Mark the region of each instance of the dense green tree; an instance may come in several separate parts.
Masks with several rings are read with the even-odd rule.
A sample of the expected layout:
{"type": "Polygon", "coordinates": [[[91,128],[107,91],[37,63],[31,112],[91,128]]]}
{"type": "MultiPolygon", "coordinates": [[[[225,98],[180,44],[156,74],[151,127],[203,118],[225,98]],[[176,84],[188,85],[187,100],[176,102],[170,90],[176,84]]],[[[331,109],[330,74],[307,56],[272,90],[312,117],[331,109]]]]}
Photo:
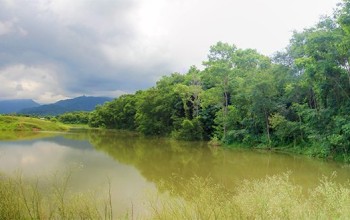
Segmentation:
{"type": "Polygon", "coordinates": [[[185,111],[183,107],[183,102],[180,95],[174,89],[176,85],[184,81],[184,76],[176,73],[169,76],[163,77],[161,80],[157,82],[157,86],[148,90],[140,92],[137,96],[137,102],[136,104],[137,110],[135,118],[137,126],[137,130],[144,134],[149,135],[169,135],[174,128],[181,123],[181,118],[185,117],[185,111]]]}
{"type": "Polygon", "coordinates": [[[342,155],[343,159],[349,158],[350,138],[350,25],[350,0],[343,0],[332,17],[323,16],[316,25],[299,32],[294,32],[289,44],[286,49],[275,54],[273,58],[266,57],[253,49],[239,49],[235,45],[219,42],[210,47],[207,60],[203,62],[204,70],[192,66],[186,74],[173,73],[160,79],[154,87],[131,95],[126,95],[96,108],[90,115],[89,122],[91,126],[136,130],[146,135],[165,135],[184,140],[196,140],[217,138],[226,143],[242,142],[251,146],[259,145],[268,147],[283,146],[303,146],[309,154],[327,157],[334,155],[342,155]]]}
{"type": "Polygon", "coordinates": [[[198,118],[191,120],[185,119],[182,121],[181,126],[178,130],[173,131],[172,136],[177,139],[182,140],[192,141],[193,140],[202,140],[203,138],[203,129],[201,123],[198,118]]]}
{"type": "Polygon", "coordinates": [[[97,106],[95,110],[90,114],[89,121],[89,125],[92,127],[113,128],[114,128],[115,124],[114,116],[113,111],[113,107],[112,102],[108,102],[103,105],[101,105],[97,106]]]}
{"type": "Polygon", "coordinates": [[[113,114],[114,120],[114,124],[113,128],[119,129],[134,130],[136,127],[134,120],[134,119],[136,112],[136,99],[135,95],[122,95],[117,99],[111,102],[111,106],[109,107],[113,109],[114,116],[113,114]]]}
{"type": "Polygon", "coordinates": [[[221,124],[219,125],[222,129],[222,138],[225,139],[227,131],[228,115],[228,107],[230,103],[230,95],[233,70],[234,65],[233,62],[233,57],[236,50],[236,45],[230,45],[226,43],[219,42],[215,45],[211,46],[208,57],[208,61],[203,63],[206,68],[204,71],[203,78],[208,83],[204,84],[208,87],[206,91],[207,95],[206,98],[212,102],[208,104],[216,105],[220,106],[222,113],[216,115],[221,118],[217,120],[221,124]]]}
{"type": "Polygon", "coordinates": [[[72,124],[88,124],[89,120],[89,112],[69,112],[61,115],[57,116],[58,121],[63,122],[61,123],[72,124]]]}

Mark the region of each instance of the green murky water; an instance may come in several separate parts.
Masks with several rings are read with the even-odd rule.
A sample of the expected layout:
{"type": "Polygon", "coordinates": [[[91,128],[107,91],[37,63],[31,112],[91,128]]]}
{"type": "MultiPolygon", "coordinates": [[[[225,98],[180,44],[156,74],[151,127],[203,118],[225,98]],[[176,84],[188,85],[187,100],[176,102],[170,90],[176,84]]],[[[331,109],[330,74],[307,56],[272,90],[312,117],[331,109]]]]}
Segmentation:
{"type": "Polygon", "coordinates": [[[183,185],[193,176],[208,177],[212,178],[215,182],[231,187],[241,183],[245,179],[250,180],[287,172],[291,172],[291,180],[307,189],[316,185],[322,176],[331,176],[335,171],[337,175],[335,181],[343,183],[350,179],[350,166],[338,163],[327,162],[306,157],[238,149],[232,150],[210,147],[204,142],[181,142],[163,138],[146,138],[133,133],[110,131],[89,130],[81,131],[76,130],[68,133],[61,133],[37,135],[21,133],[0,133],[0,150],[0,172],[10,174],[19,172],[26,177],[32,177],[45,178],[58,172],[63,173],[72,172],[69,189],[72,191],[101,190],[111,183],[113,207],[118,211],[132,208],[138,210],[137,204],[147,193],[164,192],[170,189],[180,190],[183,185]]]}

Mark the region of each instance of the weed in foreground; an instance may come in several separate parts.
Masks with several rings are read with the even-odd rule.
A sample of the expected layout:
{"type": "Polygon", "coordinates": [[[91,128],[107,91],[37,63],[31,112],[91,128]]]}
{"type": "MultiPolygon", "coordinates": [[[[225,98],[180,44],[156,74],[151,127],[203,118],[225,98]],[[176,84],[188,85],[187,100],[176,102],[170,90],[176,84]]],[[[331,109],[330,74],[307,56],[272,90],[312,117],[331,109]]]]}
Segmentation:
{"type": "Polygon", "coordinates": [[[16,177],[11,177],[0,175],[0,219],[8,220],[35,219],[113,219],[110,202],[110,194],[102,195],[96,192],[74,193],[70,192],[68,187],[70,176],[70,174],[64,177],[54,178],[52,183],[37,180],[30,180],[24,179],[20,174],[16,177]]]}
{"type": "Polygon", "coordinates": [[[244,181],[237,188],[229,190],[215,183],[209,178],[206,179],[197,177],[191,179],[189,184],[185,185],[180,197],[177,197],[167,193],[149,198],[149,206],[152,211],[152,215],[151,219],[350,219],[350,184],[343,185],[335,183],[333,179],[324,177],[315,188],[303,193],[302,187],[295,184],[290,178],[290,173],[278,175],[264,178],[260,180],[244,181]]]}
{"type": "Polygon", "coordinates": [[[290,173],[267,177],[259,180],[243,181],[237,188],[229,189],[215,183],[211,178],[192,177],[179,191],[175,191],[170,185],[167,193],[149,195],[144,201],[132,201],[146,204],[146,214],[140,213],[136,214],[128,212],[123,216],[112,212],[111,183],[109,182],[107,191],[101,196],[101,192],[71,193],[68,186],[70,175],[60,179],[54,179],[53,183],[43,184],[37,180],[33,181],[25,180],[20,176],[14,178],[0,175],[0,219],[112,219],[236,219],[350,219],[350,184],[337,184],[332,177],[321,179],[318,186],[306,192],[291,180],[290,173]]]}

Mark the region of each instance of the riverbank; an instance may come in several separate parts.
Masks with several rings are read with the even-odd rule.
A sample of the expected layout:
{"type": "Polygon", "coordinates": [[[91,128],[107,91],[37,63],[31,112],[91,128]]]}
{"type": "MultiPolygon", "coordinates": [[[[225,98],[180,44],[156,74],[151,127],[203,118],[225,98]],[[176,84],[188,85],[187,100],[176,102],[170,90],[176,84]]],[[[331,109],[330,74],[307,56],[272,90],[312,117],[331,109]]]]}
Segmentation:
{"type": "MultiPolygon", "coordinates": [[[[14,140],[19,138],[13,135],[12,131],[23,132],[18,136],[23,136],[22,140],[23,139],[31,139],[31,138],[47,136],[49,134],[38,133],[38,131],[66,131],[70,129],[92,129],[86,124],[64,124],[60,122],[53,120],[44,119],[30,117],[16,116],[12,116],[0,115],[0,131],[2,131],[2,135],[0,135],[0,140],[14,140]]],[[[328,151],[324,148],[319,147],[318,145],[305,143],[302,145],[289,145],[274,147],[270,147],[262,145],[252,146],[248,146],[247,144],[237,143],[226,145],[217,140],[213,140],[208,143],[217,147],[217,146],[221,146],[227,148],[236,148],[272,151],[276,152],[300,155],[305,155],[310,157],[319,158],[327,160],[331,160],[340,162],[349,163],[350,161],[350,156],[347,154],[339,152],[334,152],[328,151]]]]}
{"type": "Polygon", "coordinates": [[[266,146],[261,144],[254,146],[255,145],[249,146],[248,144],[236,143],[228,144],[220,143],[220,146],[230,149],[248,149],[262,151],[269,151],[273,152],[294,155],[302,155],[307,157],[320,159],[328,161],[332,161],[344,163],[350,163],[350,155],[344,151],[331,151],[326,148],[322,148],[322,143],[314,144],[316,143],[305,143],[297,145],[292,144],[286,145],[281,145],[277,147],[275,146],[266,146]]]}
{"type": "Polygon", "coordinates": [[[30,117],[14,116],[10,116],[0,115],[0,131],[54,131],[65,131],[67,130],[71,127],[55,121],[52,121],[45,119],[34,118],[30,117]]]}

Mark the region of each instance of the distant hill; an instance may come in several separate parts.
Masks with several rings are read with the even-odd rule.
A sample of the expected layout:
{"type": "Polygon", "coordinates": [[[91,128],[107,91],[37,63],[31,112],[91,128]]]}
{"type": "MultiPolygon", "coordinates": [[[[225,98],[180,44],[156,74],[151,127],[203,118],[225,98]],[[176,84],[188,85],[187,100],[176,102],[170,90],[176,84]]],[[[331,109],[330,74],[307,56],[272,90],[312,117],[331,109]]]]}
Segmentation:
{"type": "Polygon", "coordinates": [[[51,115],[57,115],[62,114],[67,112],[80,111],[90,111],[94,110],[96,106],[112,100],[112,98],[104,97],[81,96],[76,98],[58,101],[58,102],[51,104],[44,105],[32,108],[28,108],[20,110],[18,113],[23,114],[38,115],[42,116],[51,115]]]}
{"type": "Polygon", "coordinates": [[[17,99],[15,100],[6,100],[0,101],[0,114],[3,114],[16,113],[21,110],[27,108],[31,108],[40,106],[41,105],[37,103],[30,99],[17,99]]]}
{"type": "Polygon", "coordinates": [[[36,107],[30,108],[26,108],[19,111],[17,112],[20,114],[36,115],[41,116],[46,116],[51,115],[53,116],[65,113],[65,112],[69,112],[69,109],[53,104],[49,104],[47,105],[43,105],[36,107]]]}
{"type": "Polygon", "coordinates": [[[99,97],[85,96],[82,96],[71,99],[63,100],[62,100],[55,103],[53,104],[55,105],[75,111],[90,111],[94,110],[97,105],[105,103],[105,102],[113,100],[112,98],[106,97],[99,97]]]}

